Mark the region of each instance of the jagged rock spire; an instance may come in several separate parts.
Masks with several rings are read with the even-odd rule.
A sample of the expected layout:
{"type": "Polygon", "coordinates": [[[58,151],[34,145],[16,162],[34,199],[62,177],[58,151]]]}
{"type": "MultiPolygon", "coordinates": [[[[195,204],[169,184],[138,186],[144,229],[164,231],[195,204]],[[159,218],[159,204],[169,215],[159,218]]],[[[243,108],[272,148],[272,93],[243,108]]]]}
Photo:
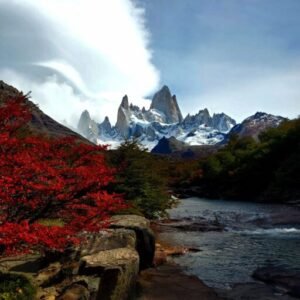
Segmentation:
{"type": "Polygon", "coordinates": [[[165,122],[168,123],[178,123],[182,121],[183,119],[180,109],[178,105],[177,100],[175,94],[173,97],[169,89],[166,85],[164,85],[161,90],[156,93],[153,98],[151,104],[150,109],[155,109],[163,113],[165,113],[164,114],[166,118],[165,122]]]}

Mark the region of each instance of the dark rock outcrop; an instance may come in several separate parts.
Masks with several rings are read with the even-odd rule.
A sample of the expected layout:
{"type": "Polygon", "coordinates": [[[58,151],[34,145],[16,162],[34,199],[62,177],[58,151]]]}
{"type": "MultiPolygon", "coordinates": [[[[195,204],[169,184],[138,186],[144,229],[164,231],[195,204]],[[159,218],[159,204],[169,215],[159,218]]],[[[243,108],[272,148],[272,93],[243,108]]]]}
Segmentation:
{"type": "Polygon", "coordinates": [[[148,220],[140,216],[124,215],[117,216],[119,215],[111,217],[111,228],[123,228],[133,230],[136,234],[137,241],[136,245],[136,249],[139,254],[140,258],[140,270],[153,266],[153,261],[155,250],[155,240],[153,232],[150,228],[150,224],[148,220]]]}
{"type": "Polygon", "coordinates": [[[166,155],[170,155],[174,157],[183,158],[187,159],[190,158],[203,158],[208,156],[214,153],[219,149],[220,145],[204,145],[192,146],[178,140],[174,137],[167,138],[165,137],[159,140],[158,144],[150,152],[154,154],[166,155]]]}
{"type": "Polygon", "coordinates": [[[239,136],[240,137],[252,137],[257,140],[259,136],[260,133],[270,128],[274,128],[279,126],[281,122],[282,122],[287,119],[280,116],[276,116],[269,114],[261,112],[257,112],[257,113],[251,116],[246,119],[240,124],[237,125],[232,128],[229,134],[229,136],[233,134],[235,134],[239,136]]]}
{"type": "Polygon", "coordinates": [[[169,154],[173,153],[177,151],[183,151],[188,145],[183,142],[179,141],[174,137],[170,137],[170,138],[163,137],[163,138],[159,140],[158,144],[153,148],[151,152],[153,153],[160,154],[169,154]]]}
{"type": "Polygon", "coordinates": [[[296,297],[300,297],[300,272],[285,269],[281,267],[271,266],[267,267],[259,268],[253,273],[253,277],[258,280],[262,281],[268,284],[274,285],[282,288],[286,290],[286,293],[296,297]]]}

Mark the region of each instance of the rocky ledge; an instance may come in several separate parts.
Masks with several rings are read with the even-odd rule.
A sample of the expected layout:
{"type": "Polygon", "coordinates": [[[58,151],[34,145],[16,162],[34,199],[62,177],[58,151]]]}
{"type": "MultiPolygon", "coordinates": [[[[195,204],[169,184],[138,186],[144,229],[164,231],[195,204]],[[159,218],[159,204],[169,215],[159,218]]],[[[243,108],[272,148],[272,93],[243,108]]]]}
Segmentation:
{"type": "Polygon", "coordinates": [[[33,284],[37,289],[37,294],[36,299],[51,300],[84,300],[101,299],[120,300],[129,298],[134,289],[139,271],[151,266],[154,257],[155,245],[154,237],[148,221],[144,217],[129,215],[113,216],[111,223],[110,228],[94,234],[86,234],[86,243],[75,249],[70,249],[62,254],[54,253],[50,253],[43,257],[35,255],[9,258],[0,260],[0,271],[8,273],[14,273],[23,275],[31,280],[33,284]]]}

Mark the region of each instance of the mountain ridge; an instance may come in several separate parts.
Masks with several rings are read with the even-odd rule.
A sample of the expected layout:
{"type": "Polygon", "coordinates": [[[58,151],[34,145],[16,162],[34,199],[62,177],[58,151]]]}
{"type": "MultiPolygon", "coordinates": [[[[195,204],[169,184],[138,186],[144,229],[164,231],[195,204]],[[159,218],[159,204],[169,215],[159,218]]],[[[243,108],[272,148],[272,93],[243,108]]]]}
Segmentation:
{"type": "Polygon", "coordinates": [[[236,125],[236,121],[224,113],[214,114],[211,116],[207,108],[194,115],[188,114],[184,119],[183,117],[175,95],[174,96],[165,84],[158,92],[154,94],[150,107],[148,110],[129,103],[129,99],[127,95],[124,96],[118,109],[117,120],[113,127],[106,116],[105,123],[107,130],[103,131],[103,122],[97,124],[97,128],[94,127],[94,121],[88,119],[83,126],[82,121],[85,117],[85,111],[81,116],[78,125],[78,131],[86,137],[97,143],[110,143],[118,145],[124,140],[132,138],[138,139],[139,142],[145,146],[152,149],[159,141],[163,137],[169,138],[173,136],[177,139],[185,143],[192,145],[213,145],[222,141],[225,135],[230,129],[236,125]]]}
{"type": "MultiPolygon", "coordinates": [[[[77,140],[84,143],[90,144],[90,141],[72,130],[56,121],[50,117],[46,114],[36,105],[31,101],[25,98],[25,103],[30,109],[32,116],[31,121],[27,124],[28,128],[32,133],[40,135],[46,135],[53,138],[60,137],[73,137],[77,140]]],[[[20,91],[14,87],[8,84],[1,80],[0,81],[0,105],[5,102],[20,96],[24,96],[24,94],[20,91]]]]}

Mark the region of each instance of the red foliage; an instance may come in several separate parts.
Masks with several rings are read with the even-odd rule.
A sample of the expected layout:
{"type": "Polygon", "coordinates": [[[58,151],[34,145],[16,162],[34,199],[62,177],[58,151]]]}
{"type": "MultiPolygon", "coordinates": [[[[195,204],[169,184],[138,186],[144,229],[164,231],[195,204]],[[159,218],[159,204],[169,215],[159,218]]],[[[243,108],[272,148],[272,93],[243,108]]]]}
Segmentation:
{"type": "Polygon", "coordinates": [[[31,118],[30,112],[25,104],[23,96],[16,99],[9,99],[6,104],[0,107],[0,244],[5,255],[47,248],[62,250],[68,245],[80,242],[76,235],[81,231],[96,231],[105,225],[105,220],[114,212],[125,207],[121,198],[115,194],[109,194],[105,189],[108,184],[114,180],[114,170],[107,167],[103,154],[104,147],[79,143],[73,138],[50,139],[46,137],[27,135],[24,126],[31,118]],[[61,219],[65,226],[47,226],[37,223],[42,218],[55,219],[61,219]]]}

